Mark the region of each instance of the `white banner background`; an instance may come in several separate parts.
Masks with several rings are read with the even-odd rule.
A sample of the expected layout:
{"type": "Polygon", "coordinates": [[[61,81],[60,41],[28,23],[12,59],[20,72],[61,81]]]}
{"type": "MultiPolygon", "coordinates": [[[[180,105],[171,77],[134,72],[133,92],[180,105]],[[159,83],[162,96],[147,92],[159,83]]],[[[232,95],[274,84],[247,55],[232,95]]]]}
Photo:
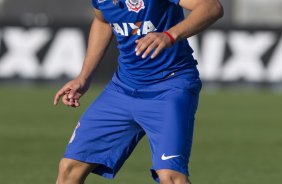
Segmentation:
{"type": "MultiPolygon", "coordinates": [[[[236,82],[236,81],[257,82],[278,83],[282,82],[282,39],[281,34],[274,30],[268,31],[228,30],[230,31],[218,30],[209,30],[198,36],[193,37],[188,40],[195,52],[194,55],[199,62],[199,68],[203,81],[236,82]],[[267,54],[267,62],[263,58],[267,54]]],[[[17,77],[24,79],[45,79],[49,80],[57,79],[63,76],[70,78],[74,77],[79,73],[84,57],[86,46],[86,38],[88,33],[79,28],[61,28],[55,31],[50,28],[36,28],[26,29],[19,27],[5,27],[0,30],[0,64],[0,79],[10,79],[17,77]],[[39,60],[38,54],[42,49],[46,49],[43,57],[39,60]]],[[[116,62],[116,58],[113,58],[114,62],[116,62]]]]}

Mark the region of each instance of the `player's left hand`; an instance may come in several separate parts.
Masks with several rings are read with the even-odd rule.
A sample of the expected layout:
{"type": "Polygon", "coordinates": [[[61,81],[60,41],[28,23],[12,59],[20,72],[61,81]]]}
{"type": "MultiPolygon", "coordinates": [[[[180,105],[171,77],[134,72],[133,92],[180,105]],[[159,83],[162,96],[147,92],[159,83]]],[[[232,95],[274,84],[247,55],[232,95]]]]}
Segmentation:
{"type": "Polygon", "coordinates": [[[162,33],[157,32],[153,32],[148,34],[144,37],[140,39],[135,41],[137,45],[135,51],[137,56],[142,55],[143,60],[145,58],[153,51],[154,51],[151,56],[151,59],[154,59],[158,54],[162,52],[162,50],[171,46],[171,42],[167,35],[161,32],[162,33]]]}

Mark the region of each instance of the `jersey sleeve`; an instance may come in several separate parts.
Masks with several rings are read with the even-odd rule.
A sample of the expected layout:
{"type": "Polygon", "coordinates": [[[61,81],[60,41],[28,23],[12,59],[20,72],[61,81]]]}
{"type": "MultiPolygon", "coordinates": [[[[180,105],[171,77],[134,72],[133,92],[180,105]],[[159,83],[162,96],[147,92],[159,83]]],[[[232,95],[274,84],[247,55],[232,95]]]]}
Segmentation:
{"type": "Polygon", "coordinates": [[[99,7],[97,1],[98,0],[92,0],[92,6],[97,9],[99,9],[99,7]]]}
{"type": "Polygon", "coordinates": [[[177,5],[178,5],[180,0],[168,0],[168,1],[177,5]]]}

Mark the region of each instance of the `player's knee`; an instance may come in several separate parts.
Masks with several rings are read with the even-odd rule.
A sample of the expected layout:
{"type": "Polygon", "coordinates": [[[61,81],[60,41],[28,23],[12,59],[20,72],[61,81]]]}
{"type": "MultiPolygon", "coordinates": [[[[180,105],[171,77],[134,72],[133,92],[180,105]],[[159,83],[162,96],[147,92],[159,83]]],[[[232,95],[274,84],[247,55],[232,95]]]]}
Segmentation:
{"type": "Polygon", "coordinates": [[[188,179],[187,177],[181,177],[172,175],[168,175],[168,176],[159,177],[160,179],[160,184],[191,184],[191,183],[188,179]]]}
{"type": "Polygon", "coordinates": [[[65,182],[63,181],[70,180],[76,180],[80,177],[76,175],[74,171],[75,167],[76,167],[76,163],[74,161],[67,159],[62,159],[59,164],[59,176],[57,182],[57,184],[61,184],[65,182]]]}
{"type": "Polygon", "coordinates": [[[160,184],[174,184],[173,181],[172,177],[168,175],[164,176],[160,176],[159,174],[160,184]]]}
{"type": "Polygon", "coordinates": [[[74,166],[74,163],[72,161],[64,159],[62,159],[59,164],[59,170],[60,174],[66,174],[70,173],[74,166]]]}
{"type": "Polygon", "coordinates": [[[169,170],[161,170],[157,171],[158,176],[160,180],[160,183],[163,184],[191,184],[191,183],[186,175],[179,173],[175,171],[169,170]]]}
{"type": "Polygon", "coordinates": [[[95,164],[85,163],[78,161],[64,158],[64,159],[61,160],[59,166],[59,175],[57,180],[57,184],[64,184],[69,183],[67,184],[83,183],[89,173],[99,165],[95,164]]]}

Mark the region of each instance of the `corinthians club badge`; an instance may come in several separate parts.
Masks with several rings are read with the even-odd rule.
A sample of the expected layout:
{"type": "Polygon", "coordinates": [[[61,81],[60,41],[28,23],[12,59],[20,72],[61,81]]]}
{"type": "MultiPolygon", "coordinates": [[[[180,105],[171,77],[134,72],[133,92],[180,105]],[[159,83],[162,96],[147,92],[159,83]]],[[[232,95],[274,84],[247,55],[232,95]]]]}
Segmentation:
{"type": "Polygon", "coordinates": [[[127,6],[129,11],[134,11],[132,12],[138,13],[140,10],[145,9],[144,1],[142,0],[126,0],[125,2],[127,6]]]}

